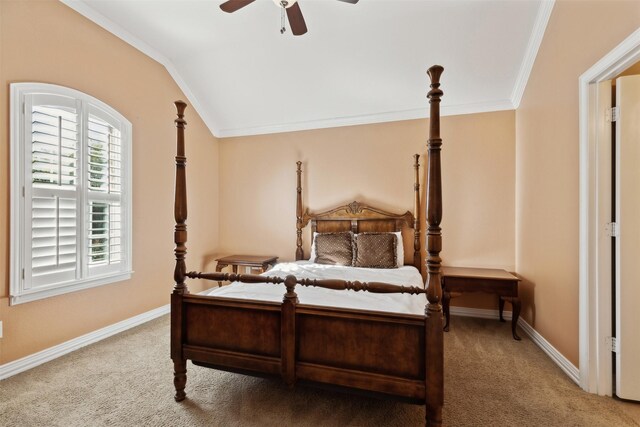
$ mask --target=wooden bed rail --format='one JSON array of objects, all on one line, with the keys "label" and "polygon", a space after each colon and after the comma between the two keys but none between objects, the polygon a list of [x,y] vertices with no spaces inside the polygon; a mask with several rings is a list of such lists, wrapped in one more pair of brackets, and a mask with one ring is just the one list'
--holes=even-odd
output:
[{"label": "wooden bed rail", "polygon": [[369,282],[351,281],[336,279],[317,279],[297,278],[293,275],[289,275],[285,278],[273,276],[267,276],[247,274],[227,273],[212,273],[190,272],[185,275],[193,279],[197,278],[214,281],[226,281],[248,283],[280,284],[285,283],[287,279],[295,286],[296,284],[307,287],[316,287],[335,290],[343,290],[364,291],[374,293],[393,293],[424,294],[428,291],[424,288],[419,286],[409,286],[397,285],[380,282]]}]

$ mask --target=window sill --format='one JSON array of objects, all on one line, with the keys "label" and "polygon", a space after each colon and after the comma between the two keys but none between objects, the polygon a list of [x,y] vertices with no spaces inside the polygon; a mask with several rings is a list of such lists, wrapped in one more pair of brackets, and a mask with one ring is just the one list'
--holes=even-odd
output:
[{"label": "window sill", "polygon": [[54,287],[42,289],[31,289],[23,292],[17,295],[11,295],[10,305],[16,305],[33,301],[65,294],[77,291],[128,280],[132,277],[133,271],[126,272],[97,277],[80,281],[75,281],[65,285],[58,285]]}]

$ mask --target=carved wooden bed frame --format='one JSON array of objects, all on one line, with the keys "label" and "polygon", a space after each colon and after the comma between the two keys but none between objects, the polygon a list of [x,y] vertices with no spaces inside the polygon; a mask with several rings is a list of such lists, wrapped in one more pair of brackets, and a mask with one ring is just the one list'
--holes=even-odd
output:
[{"label": "carved wooden bed frame", "polygon": [[412,265],[421,271],[420,232],[419,216],[420,202],[419,165],[419,154],[414,154],[414,161],[415,178],[414,187],[414,215],[409,210],[403,214],[394,214],[357,201],[320,213],[310,213],[308,209],[303,211],[301,175],[302,171],[301,166],[303,162],[297,161],[297,180],[296,227],[297,231],[296,250],[296,260],[305,260],[302,244],[302,230],[311,222],[311,236],[316,232],[335,232],[350,231],[354,233],[371,232],[402,232],[403,226],[414,229],[414,252]]},{"label": "carved wooden bed frame", "polygon": [[[443,390],[443,338],[442,295],[440,265],[441,237],[440,223],[442,218],[439,108],[442,91],[438,88],[443,67],[433,65],[427,73],[431,79],[431,89],[428,94],[430,105],[426,200],[427,288],[371,282],[299,279],[292,275],[282,278],[246,274],[186,272],[187,215],[184,101],[177,101],[177,138],[175,212],[175,285],[171,298],[171,357],[174,363],[175,401],[185,400],[187,359],[196,365],[257,376],[281,376],[286,384],[309,383],[392,398],[426,405],[426,425],[440,426],[442,422]],[[414,264],[420,271],[419,186],[419,163],[416,154],[414,167],[416,175],[414,213],[396,215],[356,202],[314,215],[302,209],[301,162],[297,169],[297,260],[303,259],[302,229],[311,222],[312,231],[399,231],[403,225],[414,228]],[[313,286],[331,289],[391,293],[427,294],[425,316],[309,305],[298,302],[295,286]],[[186,278],[272,284],[284,283],[286,292],[281,303],[188,294]]]}]

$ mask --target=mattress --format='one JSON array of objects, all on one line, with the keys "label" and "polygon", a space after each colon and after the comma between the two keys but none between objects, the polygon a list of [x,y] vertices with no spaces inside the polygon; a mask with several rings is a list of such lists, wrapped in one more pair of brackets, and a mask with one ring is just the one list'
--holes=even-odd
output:
[{"label": "mattress", "polygon": [[[423,315],[427,301],[425,294],[414,295],[404,294],[377,294],[368,292],[347,290],[335,290],[297,285],[295,291],[301,304],[401,313]],[[337,279],[366,282],[380,282],[399,285],[424,287],[424,282],[418,270],[412,266],[407,266],[391,269],[383,269],[363,268],[318,264],[307,261],[299,261],[288,263],[280,263],[262,275],[269,276],[275,276],[283,278],[291,274],[298,278],[319,279]],[[281,302],[286,291],[284,284],[275,284],[261,283],[256,284],[234,282],[229,285],[209,290],[204,294],[219,297],[234,298],[267,301]]]}]

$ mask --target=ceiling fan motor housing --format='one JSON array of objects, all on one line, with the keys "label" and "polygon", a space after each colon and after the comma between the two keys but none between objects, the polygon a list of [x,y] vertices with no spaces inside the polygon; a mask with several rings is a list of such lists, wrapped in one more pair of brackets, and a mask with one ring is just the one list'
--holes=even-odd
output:
[{"label": "ceiling fan motor housing", "polygon": [[[285,33],[285,12],[291,28],[293,35],[298,36],[308,33],[304,18],[297,0],[272,0],[281,10],[281,33]],[[220,9],[225,12],[232,13],[256,1],[257,0],[228,0],[221,4],[220,5]],[[360,0],[339,0],[339,1],[352,4],[356,4]]]},{"label": "ceiling fan motor housing", "polygon": [[297,1],[298,0],[273,0],[275,4],[279,7],[288,8],[294,5]]}]

